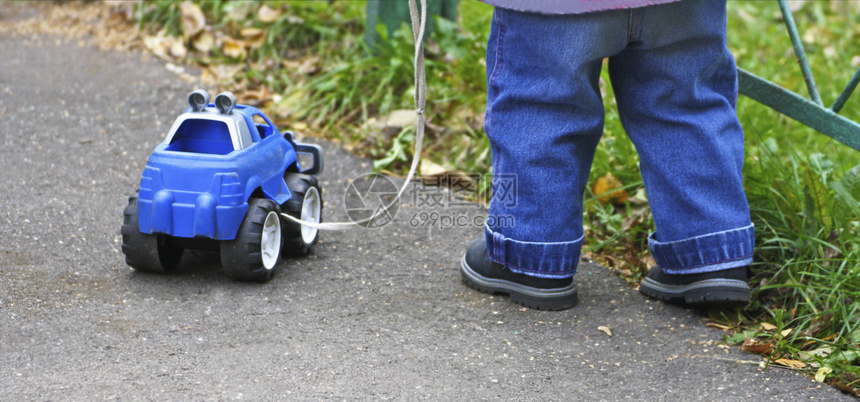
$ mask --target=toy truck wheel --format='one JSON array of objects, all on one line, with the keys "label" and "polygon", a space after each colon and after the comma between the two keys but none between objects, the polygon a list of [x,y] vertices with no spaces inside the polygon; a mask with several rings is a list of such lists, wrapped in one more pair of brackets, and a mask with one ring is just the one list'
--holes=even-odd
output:
[{"label": "toy truck wheel", "polygon": [[140,232],[138,222],[138,200],[136,196],[130,196],[128,205],[124,211],[124,221],[121,229],[122,239],[122,251],[125,255],[126,264],[139,271],[164,273],[174,270],[180,261],[184,250],[173,245],[170,237],[157,235],[147,234]]},{"label": "toy truck wheel", "polygon": [[221,242],[221,257],[223,273],[237,280],[265,282],[271,279],[275,273],[280,255],[282,243],[282,228],[279,208],[273,201],[264,199],[250,199],[249,208],[243,220],[235,239]]},{"label": "toy truck wheel", "polygon": [[[284,177],[292,196],[283,206],[287,214],[305,221],[317,223],[322,222],[321,213],[323,205],[321,190],[315,177],[301,173],[289,172]],[[295,256],[302,256],[308,254],[311,248],[317,241],[319,236],[319,230],[284,219],[284,254]]]}]

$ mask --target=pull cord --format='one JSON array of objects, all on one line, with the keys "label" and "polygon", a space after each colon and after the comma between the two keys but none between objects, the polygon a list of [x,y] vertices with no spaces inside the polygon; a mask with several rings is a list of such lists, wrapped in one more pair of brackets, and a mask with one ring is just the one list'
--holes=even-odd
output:
[{"label": "pull cord", "polygon": [[377,209],[374,214],[367,218],[351,222],[307,222],[284,213],[280,214],[286,218],[302,225],[322,230],[344,230],[367,225],[388,214],[390,209],[401,197],[406,188],[413,179],[420,161],[423,144],[425,127],[426,87],[425,64],[423,46],[423,38],[426,26],[427,7],[426,0],[420,0],[421,8],[420,14],[415,0],[409,0],[411,23],[415,45],[414,66],[415,95],[414,100],[417,119],[415,145],[411,167],[405,181],[394,199],[382,208]]}]

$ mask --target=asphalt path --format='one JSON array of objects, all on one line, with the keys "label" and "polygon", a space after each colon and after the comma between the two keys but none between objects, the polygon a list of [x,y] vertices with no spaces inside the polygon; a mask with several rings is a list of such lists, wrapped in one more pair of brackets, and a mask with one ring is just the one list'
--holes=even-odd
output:
[{"label": "asphalt path", "polygon": [[[178,273],[167,275],[136,273],[123,262],[120,229],[126,197],[135,191],[145,160],[185,105],[186,94],[200,86],[168,71],[162,61],[138,52],[100,51],[86,42],[50,36],[20,36],[0,31],[0,368],[0,400],[116,400],[467,399],[564,400],[748,400],[851,399],[838,391],[783,368],[759,366],[762,358],[720,345],[723,332],[707,327],[697,313],[646,299],[606,268],[583,262],[576,279],[580,288],[580,306],[559,313],[525,310],[501,297],[479,293],[462,285],[457,266],[468,242],[482,232],[480,226],[468,223],[444,228],[414,218],[422,213],[479,218],[486,212],[475,205],[426,207],[406,202],[392,222],[380,228],[324,233],[310,257],[284,260],[279,274],[266,285],[235,282],[221,274],[218,255],[202,252],[185,253]],[[335,144],[317,140],[324,148],[327,170],[321,175],[326,221],[345,220],[344,195],[348,180],[370,171],[371,161],[350,155]]]}]

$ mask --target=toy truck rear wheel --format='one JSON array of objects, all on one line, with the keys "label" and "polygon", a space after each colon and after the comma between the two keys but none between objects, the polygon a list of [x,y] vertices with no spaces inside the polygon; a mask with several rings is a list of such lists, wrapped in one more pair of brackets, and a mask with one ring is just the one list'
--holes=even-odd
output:
[{"label": "toy truck rear wheel", "polygon": [[235,239],[221,242],[221,258],[223,272],[232,278],[244,281],[266,282],[272,278],[278,266],[282,243],[282,228],[280,216],[280,210],[275,202],[265,199],[250,199],[249,208],[243,220]]},{"label": "toy truck rear wheel", "polygon": [[[313,176],[288,171],[285,175],[285,180],[292,196],[283,206],[284,212],[292,216],[305,221],[317,223],[321,222],[321,214],[323,203],[321,192],[317,179]],[[319,230],[284,219],[284,254],[294,256],[303,256],[308,254],[311,248],[317,241],[319,236]]]},{"label": "toy truck rear wheel", "polygon": [[121,229],[122,239],[122,250],[125,255],[126,263],[136,270],[140,271],[164,273],[174,270],[179,263],[183,254],[183,249],[172,244],[172,239],[168,236],[147,234],[140,232],[138,222],[138,198],[130,195],[128,205],[124,211],[124,221]]}]

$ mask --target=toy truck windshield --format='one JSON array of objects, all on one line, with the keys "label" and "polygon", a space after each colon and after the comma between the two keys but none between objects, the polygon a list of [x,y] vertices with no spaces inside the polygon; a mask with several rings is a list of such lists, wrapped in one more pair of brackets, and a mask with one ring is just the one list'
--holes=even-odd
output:
[{"label": "toy truck windshield", "polygon": [[208,154],[225,155],[237,150],[241,150],[255,143],[243,117],[237,113],[226,115],[219,114],[215,111],[207,111],[203,112],[185,113],[179,116],[171,128],[164,142],[166,151]]}]

